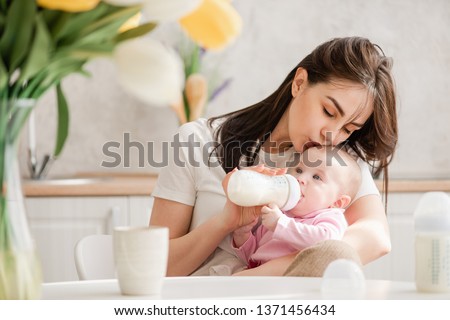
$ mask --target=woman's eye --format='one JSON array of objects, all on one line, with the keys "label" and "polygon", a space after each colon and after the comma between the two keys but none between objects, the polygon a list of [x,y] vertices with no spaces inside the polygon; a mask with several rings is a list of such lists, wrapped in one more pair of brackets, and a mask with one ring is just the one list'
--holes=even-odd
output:
[{"label": "woman's eye", "polygon": [[348,128],[344,128],[342,129],[345,134],[349,135],[353,132],[347,129]]},{"label": "woman's eye", "polygon": [[313,179],[317,180],[321,180],[320,176],[316,174],[314,176],[313,174]]},{"label": "woman's eye", "polygon": [[326,116],[331,118],[335,117],[324,107],[323,106],[323,111]]},{"label": "woman's eye", "polygon": [[302,173],[302,169],[298,168],[297,167],[295,171],[297,172],[295,173],[301,174]]}]

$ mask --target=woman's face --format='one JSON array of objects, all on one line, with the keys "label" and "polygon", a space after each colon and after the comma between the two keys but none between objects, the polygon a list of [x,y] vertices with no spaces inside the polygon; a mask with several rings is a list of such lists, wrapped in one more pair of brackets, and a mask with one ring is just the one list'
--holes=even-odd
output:
[{"label": "woman's face", "polygon": [[367,88],[361,85],[345,80],[338,80],[327,83],[320,83],[313,85],[308,84],[306,70],[299,68],[293,82],[291,91],[293,96],[288,112],[288,135],[296,151],[302,152],[308,148],[315,145],[336,145],[345,140],[350,136],[353,131],[360,129],[372,113],[373,109]]}]

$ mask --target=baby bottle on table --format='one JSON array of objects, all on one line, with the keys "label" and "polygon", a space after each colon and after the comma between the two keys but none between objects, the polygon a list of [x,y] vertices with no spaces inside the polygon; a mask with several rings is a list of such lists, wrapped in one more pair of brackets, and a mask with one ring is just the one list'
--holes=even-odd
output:
[{"label": "baby bottle on table", "polygon": [[445,192],[428,192],[423,195],[414,213],[415,231],[415,235],[416,286],[419,291],[430,292],[450,292],[450,198]]},{"label": "baby bottle on table", "polygon": [[228,198],[234,203],[241,206],[251,206],[266,205],[270,203],[275,203],[281,209],[286,211],[295,207],[301,198],[301,192],[300,185],[295,177],[289,174],[271,176],[249,170],[240,170],[233,173],[230,177],[227,188]]}]

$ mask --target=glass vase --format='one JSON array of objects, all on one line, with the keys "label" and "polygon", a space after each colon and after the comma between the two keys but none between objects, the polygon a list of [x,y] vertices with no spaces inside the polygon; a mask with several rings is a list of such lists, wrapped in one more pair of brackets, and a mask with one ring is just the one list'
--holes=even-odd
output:
[{"label": "glass vase", "polygon": [[36,251],[35,244],[31,236],[26,216],[18,158],[18,142],[20,133],[32,108],[36,105],[34,100],[25,99],[13,101],[0,102],[0,183],[1,188],[0,205],[0,299],[36,299],[40,297],[42,278],[40,263]]}]

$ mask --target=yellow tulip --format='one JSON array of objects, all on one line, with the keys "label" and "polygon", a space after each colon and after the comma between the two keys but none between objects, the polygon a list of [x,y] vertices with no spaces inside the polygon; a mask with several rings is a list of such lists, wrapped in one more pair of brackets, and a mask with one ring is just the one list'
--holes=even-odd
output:
[{"label": "yellow tulip", "polygon": [[37,4],[42,7],[53,10],[60,10],[68,12],[75,12],[88,11],[96,7],[101,0],[75,0],[77,1],[71,0],[37,0]]},{"label": "yellow tulip", "polygon": [[119,28],[118,32],[121,33],[129,30],[138,26],[140,26],[139,25],[142,15],[139,11],[137,14],[133,16],[129,19]]},{"label": "yellow tulip", "polygon": [[207,49],[219,49],[225,46],[235,39],[240,32],[242,27],[242,21],[240,16],[230,3],[230,1],[224,0],[203,0],[202,4],[195,10],[191,13],[178,20],[183,28],[192,39]]}]

